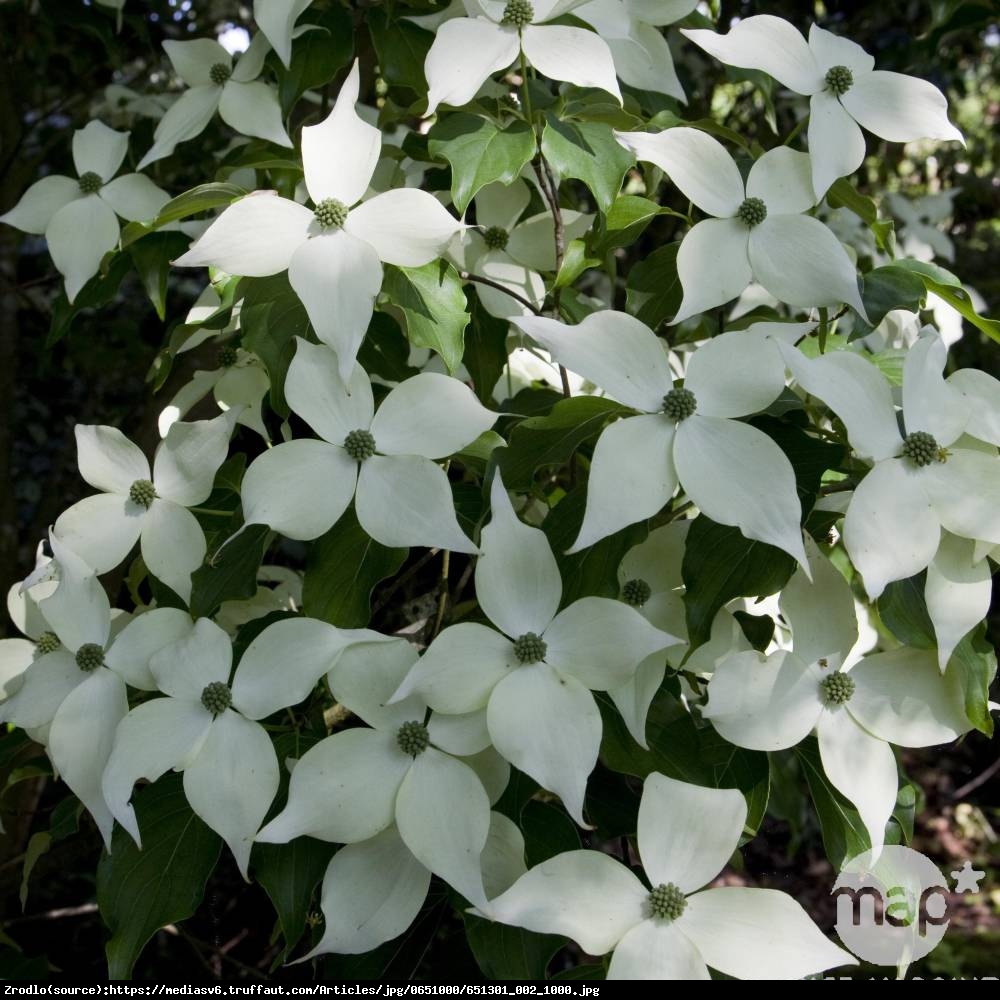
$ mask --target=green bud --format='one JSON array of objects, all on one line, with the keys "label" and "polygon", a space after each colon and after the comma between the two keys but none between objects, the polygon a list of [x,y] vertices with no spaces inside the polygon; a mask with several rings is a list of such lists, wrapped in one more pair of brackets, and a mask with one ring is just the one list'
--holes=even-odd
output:
[{"label": "green bud", "polygon": [[223,63],[214,63],[209,70],[209,76],[212,83],[218,86],[222,86],[230,79],[232,72],[231,68],[227,65]]},{"label": "green bud", "polygon": [[103,187],[103,181],[100,175],[92,171],[87,171],[80,176],[78,182],[80,191],[84,194],[88,195],[96,193]]},{"label": "green bud", "polygon": [[232,346],[227,345],[220,348],[217,354],[217,363],[219,367],[228,368],[236,364],[238,358],[238,354],[236,348]]},{"label": "green bud", "polygon": [[530,24],[534,18],[535,14],[533,6],[528,0],[509,0],[506,6],[500,24],[516,26],[519,30]]},{"label": "green bud", "polygon": [[674,921],[682,915],[687,905],[687,901],[683,892],[674,883],[658,884],[649,894],[647,900],[652,917],[663,921]]},{"label": "green bud", "polygon": [[216,717],[230,707],[232,700],[230,688],[224,682],[212,682],[203,689],[201,696],[201,704]]},{"label": "green bud", "polygon": [[428,730],[422,723],[415,721],[403,723],[397,732],[397,743],[401,751],[414,758],[426,750],[430,742]]},{"label": "green bud", "polygon": [[824,678],[821,682],[821,687],[826,700],[832,704],[844,704],[850,700],[856,689],[856,684],[849,674],[843,673],[834,673]]},{"label": "green bud", "polygon": [[847,92],[853,85],[853,73],[848,67],[841,65],[837,65],[830,68],[827,72],[825,78],[826,85],[836,96],[840,96]]},{"label": "green bud", "polygon": [[483,234],[483,238],[488,248],[494,250],[505,250],[508,244],[509,239],[509,235],[508,231],[500,227],[494,226],[485,230]]},{"label": "green bud", "polygon": [[697,402],[694,393],[685,388],[674,388],[663,397],[663,411],[667,417],[679,422],[691,416],[696,412]]},{"label": "green bud", "polygon": [[157,495],[153,485],[149,480],[140,479],[135,481],[130,487],[129,492],[129,499],[134,503],[149,508]]},{"label": "green bud", "polygon": [[535,663],[544,660],[547,652],[547,645],[537,634],[530,632],[520,636],[514,643],[514,653],[520,663],[525,664]]},{"label": "green bud", "polygon": [[763,222],[767,216],[767,209],[765,204],[762,199],[754,197],[748,197],[742,203],[737,212],[738,218],[749,228],[753,228]]},{"label": "green bud", "polygon": [[56,651],[61,647],[61,643],[57,635],[50,631],[46,631],[37,639],[35,650],[35,659]]},{"label": "green bud", "polygon": [[924,467],[935,461],[944,462],[947,458],[947,452],[939,446],[934,437],[927,432],[917,431],[906,436],[903,443],[902,455],[919,467]]},{"label": "green bud", "polygon": [[314,215],[316,220],[323,229],[342,228],[348,216],[348,207],[338,200],[330,198],[322,200],[316,207]]},{"label": "green bud", "polygon": [[634,607],[642,607],[649,599],[651,595],[651,587],[645,580],[637,578],[628,580],[624,585],[622,589],[622,598],[624,602]]},{"label": "green bud", "polygon": [[94,643],[88,643],[79,647],[76,654],[76,663],[81,671],[89,673],[104,665],[104,650],[101,645]]},{"label": "green bud", "polygon": [[375,453],[376,447],[375,439],[369,431],[361,429],[357,429],[348,433],[344,441],[344,447],[350,457],[356,461],[363,461],[369,458]]}]

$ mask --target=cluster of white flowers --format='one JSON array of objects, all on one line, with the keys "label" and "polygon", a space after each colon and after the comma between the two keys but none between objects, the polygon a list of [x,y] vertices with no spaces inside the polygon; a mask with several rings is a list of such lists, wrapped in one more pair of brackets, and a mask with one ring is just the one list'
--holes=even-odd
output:
[{"label": "cluster of white flowers", "polygon": [[[218,370],[200,373],[165,409],[153,464],[116,427],[76,427],[80,476],[98,491],[61,514],[35,572],[10,592],[11,615],[27,637],[0,643],[1,717],[45,745],[56,772],[85,805],[109,846],[115,821],[142,843],[131,799],[136,782],[180,770],[190,808],[226,841],[244,877],[251,878],[253,845],[306,836],[340,844],[322,883],[323,935],[309,954],[366,952],[403,932],[421,909],[432,873],[446,881],[483,917],[539,932],[569,935],[590,955],[612,954],[608,978],[709,979],[708,967],[737,978],[801,978],[854,960],[824,937],[794,899],[773,890],[708,888],[744,835],[748,804],[737,788],[706,788],[651,772],[644,783],[636,838],[647,881],[601,850],[565,852],[527,870],[521,829],[496,807],[514,767],[560,800],[577,825],[588,829],[587,783],[602,750],[602,704],[615,705],[633,739],[647,746],[646,715],[668,671],[682,682],[679,708],[737,747],[770,751],[793,747],[815,730],[828,781],[857,808],[873,847],[881,847],[899,788],[893,747],[949,743],[971,728],[963,682],[950,656],[989,609],[990,559],[1000,548],[1000,383],[979,370],[944,374],[948,349],[935,328],[923,327],[892,384],[858,339],[823,346],[831,306],[845,328],[871,333],[855,260],[815,212],[832,184],[861,165],[865,128],[888,140],[959,139],[940,93],[922,80],[879,71],[861,48],[814,25],[807,41],[787,22],[765,15],[742,19],[728,34],[686,29],[682,33],[725,64],[760,70],[811,102],[807,154],[781,145],[758,156],[746,175],[720,140],[695,127],[614,132],[620,146],[655,167],[708,218],[691,225],[676,254],[682,297],[672,325],[720,309],[756,282],[781,305],[772,316],[676,349],[632,315],[606,308],[545,317],[565,243],[588,235],[594,213],[532,208],[546,192],[521,176],[476,190],[474,224],[455,218],[442,199],[415,187],[373,188],[383,136],[359,111],[360,67],[354,62],[327,117],[300,130],[304,186],[294,198],[257,190],[228,205],[175,264],[250,279],[286,274],[315,335],[298,336],[280,390],[304,435],[272,444],[263,409],[275,373],[235,340],[242,330],[239,310],[182,349],[222,332]],[[612,407],[590,458],[585,510],[570,553],[583,552],[637,522],[656,529],[614,566],[621,595],[564,600],[564,578],[527,491],[504,486],[493,427],[500,417],[462,379],[426,369],[387,386],[357,363],[375,310],[392,309],[382,265],[414,269],[448,257],[487,281],[473,285],[489,315],[512,324],[511,348],[541,350]],[[186,608],[209,546],[198,517],[241,423],[266,443],[240,483],[243,521],[304,542],[324,536],[351,507],[363,531],[381,546],[437,548],[471,556],[478,612],[435,633],[425,650],[411,639],[289,614],[258,632],[233,668],[236,625],[296,601],[270,591],[195,620]],[[512,66],[623,98],[618,82],[684,98],[660,27],[690,14],[694,3],[638,0],[472,0],[439,26],[426,59],[427,115],[471,102],[488,79]],[[129,138],[93,121],[72,140],[79,179],[45,177],[1,221],[45,236],[71,301],[119,241],[118,217],[152,223],[169,196],[137,173],[116,178]],[[857,485],[824,498],[843,521],[842,548],[873,601],[892,583],[921,573],[938,649],[859,650],[857,609],[849,582],[808,532],[794,460],[753,418],[781,398],[810,417],[810,427],[851,446]],[[165,44],[171,64],[189,89],[162,115],[140,169],[201,132],[216,110],[235,131],[291,147],[274,87],[260,79],[270,47],[286,66],[308,2],[255,2],[261,32],[236,64],[214,39]],[[694,512],[790,555],[798,566],[777,600],[789,636],[752,649],[728,603],[718,610],[708,643],[692,643],[685,618],[683,562]],[[307,702],[320,682],[341,710],[329,734],[296,761],[279,759],[264,720]],[[171,590],[179,606],[113,611],[98,576],[119,567],[138,543],[146,571]],[[475,447],[486,463],[487,523],[459,522],[445,461]],[[182,419],[210,391],[224,412],[210,421]],[[187,321],[191,328],[222,310],[211,289]],[[292,768],[287,802],[275,801],[284,767]],[[598,32],[555,21],[571,11]]]}]

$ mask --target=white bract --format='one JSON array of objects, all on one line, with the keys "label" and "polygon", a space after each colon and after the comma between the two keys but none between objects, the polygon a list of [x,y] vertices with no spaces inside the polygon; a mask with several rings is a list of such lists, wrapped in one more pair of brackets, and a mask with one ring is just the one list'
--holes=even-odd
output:
[{"label": "white bract", "polygon": [[418,692],[435,711],[458,715],[485,709],[491,743],[506,760],[558,795],[573,818],[582,826],[586,780],[596,763],[602,730],[601,716],[590,691],[615,689],[630,679],[641,660],[679,641],[654,627],[623,602],[586,596],[558,612],[562,594],[560,573],[544,533],[519,521],[497,472],[491,488],[491,522],[482,532],[482,553],[476,566],[475,581],[480,608],[500,631],[475,623],[461,623],[442,630],[393,697],[397,701]]},{"label": "white bract", "polygon": [[258,35],[233,67],[233,57],[216,40],[205,38],[188,41],[164,41],[163,46],[177,74],[189,88],[173,103],[160,120],[155,131],[153,145],[140,162],[139,169],[170,155],[178,144],[200,135],[217,110],[225,122],[238,133],[263,139],[287,147],[293,146],[282,124],[282,114],[275,89],[257,78],[262,70],[269,46],[264,35]]},{"label": "white bract", "polygon": [[675,388],[667,357],[659,341],[645,325],[624,313],[600,310],[573,327],[546,318],[524,317],[513,322],[550,351],[555,359],[606,389],[612,396],[642,413],[614,422],[602,432],[593,454],[584,520],[571,552],[584,548],[630,524],[656,515],[674,495],[679,482],[689,497],[711,520],[739,527],[745,536],[781,547],[799,561],[804,561],[800,524],[801,512],[792,465],[778,446],[764,433],[734,418],[764,410],[784,388],[781,357],[764,331],[745,330],[721,335],[703,345],[690,357],[683,388]]},{"label": "white bract", "polygon": [[253,461],[241,484],[245,522],[266,524],[290,538],[305,540],[318,537],[332,527],[354,498],[357,519],[372,538],[389,547],[434,546],[472,554],[478,550],[459,528],[446,473],[431,459],[440,459],[459,451],[491,426],[498,416],[480,405],[469,388],[457,380],[437,373],[418,373],[392,390],[375,413],[371,384],[363,369],[356,364],[348,383],[341,382],[336,355],[326,347],[298,339],[296,353],[288,371],[284,391],[290,407],[318,433],[322,440],[301,439],[276,446]]},{"label": "white bract", "polygon": [[118,244],[120,230],[117,215],[131,222],[154,219],[170,197],[145,176],[133,172],[113,179],[127,154],[129,133],[114,131],[98,121],[93,121],[74,133],[72,145],[73,159],[79,179],[56,175],[46,176],[28,189],[14,208],[0,217],[0,221],[32,234],[44,234],[55,266],[65,278],[66,295],[71,304],[88,280],[98,273],[102,258]]},{"label": "white bract", "polygon": [[614,132],[619,142],[639,159],[658,165],[689,200],[711,217],[696,224],[685,236],[677,255],[677,268],[684,295],[673,324],[737,298],[754,279],[780,301],[799,307],[828,306],[845,303],[866,318],[858,287],[857,272],[842,244],[819,220],[804,214],[816,204],[810,177],[810,156],[781,145],[765,153],[753,164],[745,183],[735,161],[718,140],[695,128],[677,127],[658,133]]},{"label": "white bract", "polygon": [[889,743],[917,748],[952,741],[971,727],[965,715],[962,680],[955,669],[942,677],[933,652],[906,648],[867,657],[845,671],[845,658],[859,637],[851,589],[836,568],[810,543],[811,582],[798,570],[781,593],[781,610],[792,631],[792,651],[778,651],[766,657],[754,650],[737,654],[721,662],[708,684],[709,701],[703,713],[727,741],[749,749],[773,751],[794,746],[815,729],[824,772],[834,786],[856,806],[875,850],[882,846],[886,824],[895,806],[898,785],[896,761]]},{"label": "white bract", "polygon": [[853,42],[811,25],[808,43],[789,22],[771,15],[755,15],[739,21],[725,36],[705,29],[683,29],[681,33],[725,64],[764,71],[794,92],[811,97],[808,136],[812,165],[812,181],[817,199],[822,198],[835,179],[853,173],[864,160],[865,142],[861,127],[888,141],[903,142],[919,139],[963,140],[961,133],[947,119],[947,99],[936,87],[920,78],[874,69],[874,58]]},{"label": "white bract", "polygon": [[184,792],[193,811],[229,845],[243,878],[248,878],[248,864],[254,837],[273,800],[279,786],[279,766],[270,738],[262,726],[242,715],[240,699],[229,687],[233,650],[228,635],[209,619],[199,619],[189,634],[152,656],[148,668],[155,682],[150,687],[170,696],[143,702],[122,719],[114,733],[114,743],[102,780],[103,794],[114,817],[140,847],[141,839],[134,809],[129,801],[136,781],[143,777],[153,782],[170,769],[184,772]]},{"label": "white bract", "polygon": [[191,573],[202,564],[206,551],[205,537],[197,520],[187,508],[203,502],[211,493],[215,474],[227,457],[229,439],[239,410],[231,410],[212,420],[173,424],[156,451],[152,469],[142,451],[115,427],[76,425],[79,472],[86,482],[103,492],[80,501],[61,514],[54,527],[57,536],[99,574],[118,566],[139,540],[143,559],[149,571],[187,601],[191,593]]},{"label": "white bract", "polygon": [[550,79],[564,81],[583,87],[594,87],[607,91],[621,101],[612,54],[606,42],[598,35],[581,28],[543,23],[581,6],[582,0],[466,0],[466,8],[472,16],[445,21],[439,28],[426,58],[424,70],[428,83],[428,116],[434,114],[441,103],[457,107],[468,103],[492,74],[511,66],[522,50],[529,63],[540,73]]},{"label": "white bract", "polygon": [[898,233],[904,253],[909,257],[927,260],[939,257],[950,261],[954,260],[955,249],[952,241],[945,230],[944,223],[953,213],[953,203],[957,188],[915,198],[909,198],[897,193],[889,193],[888,198],[890,208],[902,225]]},{"label": "white bract", "polygon": [[746,802],[738,790],[705,788],[675,780],[654,772],[646,777],[638,817],[638,849],[652,892],[629,868],[607,854],[585,849],[560,854],[533,868],[482,912],[492,919],[540,933],[562,934],[574,939],[587,954],[602,955],[614,950],[607,975],[608,980],[709,980],[709,967],[735,978],[749,980],[800,979],[837,966],[857,964],[852,956],[827,940],[796,901],[780,891],[729,886],[699,890],[722,870],[739,844],[747,814]]},{"label": "white bract", "polygon": [[286,68],[290,65],[292,41],[296,34],[295,22],[310,5],[313,0],[253,0],[253,17],[261,32],[267,39]]},{"label": "white bract", "polygon": [[430,193],[408,188],[389,190],[357,205],[367,189],[379,157],[382,139],[378,130],[365,122],[355,111],[359,85],[359,69],[356,61],[329,116],[320,124],[302,129],[302,154],[306,187],[315,207],[311,209],[270,192],[257,192],[229,206],[187,253],[174,262],[180,266],[212,266],[244,277],[262,277],[288,270],[289,281],[305,307],[317,336],[337,352],[340,376],[347,381],[370,320],[383,277],[382,262],[411,268],[426,264],[438,257],[463,224],[454,219]]},{"label": "white bract", "polygon": [[31,575],[23,581],[12,585],[7,593],[7,608],[10,619],[24,638],[9,638],[0,640],[0,703],[14,693],[19,686],[24,672],[35,660],[58,647],[60,643],[38,605],[39,601],[51,595],[58,585],[57,570],[51,559],[43,553],[43,543],[39,543],[36,555],[36,566]]}]

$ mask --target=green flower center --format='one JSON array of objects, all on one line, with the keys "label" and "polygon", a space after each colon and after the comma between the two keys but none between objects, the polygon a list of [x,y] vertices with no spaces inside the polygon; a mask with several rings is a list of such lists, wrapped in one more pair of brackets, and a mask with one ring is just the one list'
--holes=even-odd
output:
[{"label": "green flower center", "polygon": [[217,353],[217,363],[219,367],[228,368],[236,364],[238,357],[237,350],[231,346],[222,346]]},{"label": "green flower center", "polygon": [[369,431],[360,429],[350,431],[344,441],[344,448],[352,459],[356,461],[363,461],[369,458],[375,453],[376,447],[375,439]]},{"label": "green flower center", "polygon": [[663,397],[663,411],[667,417],[679,422],[691,416],[696,412],[697,402],[694,393],[685,388],[674,388]]},{"label": "green flower center", "polygon": [[422,723],[415,721],[403,723],[397,732],[397,743],[401,751],[414,758],[426,750],[430,742],[428,730]]},{"label": "green flower center", "polygon": [[647,898],[650,911],[653,917],[662,920],[672,921],[678,919],[683,913],[687,905],[687,901],[683,892],[673,882],[656,886],[649,894]]},{"label": "green flower center", "polygon": [[61,647],[61,643],[57,635],[50,631],[46,631],[37,640],[35,651],[35,659],[56,651]]},{"label": "green flower center", "polygon": [[232,700],[230,688],[224,682],[212,682],[203,689],[201,696],[201,704],[216,717],[230,707]]},{"label": "green flower center", "polygon": [[520,663],[525,664],[535,663],[544,660],[547,652],[547,644],[536,633],[530,632],[520,636],[514,643],[514,653]]},{"label": "green flower center", "polygon": [[535,16],[533,5],[527,0],[509,0],[506,6],[500,23],[506,25],[512,25],[520,29],[530,24]]},{"label": "green flower center", "polygon": [[821,682],[821,687],[826,700],[830,703],[839,705],[848,702],[855,692],[856,686],[854,679],[844,673],[834,673],[824,678]]},{"label": "green flower center", "polygon": [[902,455],[919,467],[924,467],[936,461],[941,462],[946,461],[946,452],[940,447],[933,436],[927,432],[919,431],[907,435],[903,442]]},{"label": "green flower center", "polygon": [[651,595],[651,586],[643,579],[635,578],[627,581],[622,588],[622,598],[624,602],[634,607],[642,607],[649,599]]},{"label": "green flower center", "polygon": [[753,228],[763,222],[767,216],[767,209],[765,204],[762,199],[754,197],[748,197],[742,203],[737,212],[737,217],[749,228]]},{"label": "green flower center", "polygon": [[96,193],[103,187],[103,181],[100,175],[92,171],[87,171],[80,176],[78,182],[80,191],[87,195]]},{"label": "green flower center", "polygon": [[328,198],[320,202],[316,207],[314,215],[316,220],[323,229],[342,228],[348,216],[348,207],[336,199]]},{"label": "green flower center", "polygon": [[141,479],[134,482],[129,489],[129,498],[132,502],[145,507],[148,509],[157,496],[153,484],[148,480]]},{"label": "green flower center", "polygon": [[497,226],[493,226],[485,230],[483,237],[484,241],[489,249],[496,250],[505,250],[508,244],[509,238],[509,234],[507,230]]},{"label": "green flower center", "polygon": [[79,647],[75,657],[77,665],[81,671],[89,673],[104,665],[104,650],[101,645],[94,643],[88,643]]},{"label": "green flower center", "polygon": [[849,68],[843,65],[837,65],[830,68],[827,72],[825,78],[826,85],[835,95],[840,96],[847,92],[853,86],[853,73]]},{"label": "green flower center", "polygon": [[224,85],[230,79],[232,72],[231,68],[227,65],[223,63],[214,63],[209,70],[209,76],[212,83],[218,86]]}]

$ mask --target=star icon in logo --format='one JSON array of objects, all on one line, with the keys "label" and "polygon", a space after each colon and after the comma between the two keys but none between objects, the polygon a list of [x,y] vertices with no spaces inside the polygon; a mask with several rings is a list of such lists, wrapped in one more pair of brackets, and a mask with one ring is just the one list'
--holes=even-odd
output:
[{"label": "star icon in logo", "polygon": [[985,871],[974,869],[970,860],[966,860],[962,869],[950,873],[952,878],[955,879],[954,892],[963,893],[967,892],[972,893],[978,892],[979,888],[978,884],[985,876]]}]

